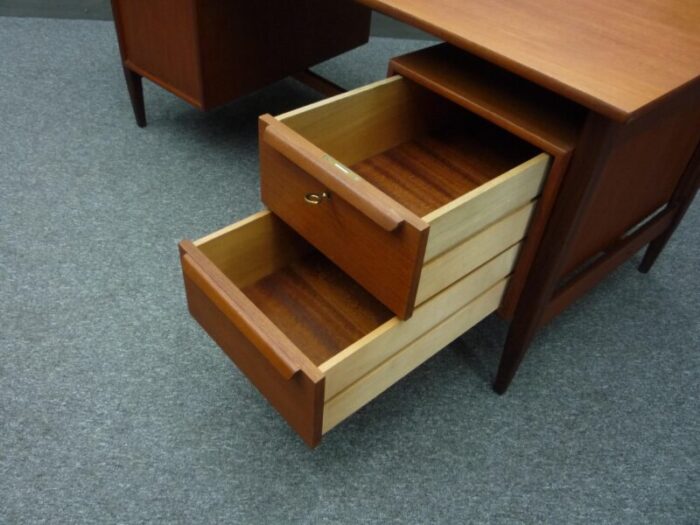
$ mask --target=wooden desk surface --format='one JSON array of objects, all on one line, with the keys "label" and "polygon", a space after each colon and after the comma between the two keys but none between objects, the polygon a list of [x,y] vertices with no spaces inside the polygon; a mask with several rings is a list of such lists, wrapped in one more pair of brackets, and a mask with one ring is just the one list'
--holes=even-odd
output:
[{"label": "wooden desk surface", "polygon": [[661,98],[688,83],[700,79],[700,0],[357,0],[363,4],[424,30],[616,120],[625,120],[642,112]]}]

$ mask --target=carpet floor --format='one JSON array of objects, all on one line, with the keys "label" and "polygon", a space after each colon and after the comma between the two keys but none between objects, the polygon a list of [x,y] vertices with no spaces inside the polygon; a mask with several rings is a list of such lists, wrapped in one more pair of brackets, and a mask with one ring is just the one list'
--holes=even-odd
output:
[{"label": "carpet floor", "polygon": [[[122,77],[113,26],[106,22],[0,18],[0,501],[0,523],[495,523],[573,523],[700,524],[700,208],[696,203],[650,275],[638,274],[639,253],[538,336],[507,396],[497,397],[490,387],[507,326],[495,317],[488,318],[329,434],[317,450],[309,450],[189,316],[185,304],[176,244],[181,238],[197,238],[259,210],[255,117],[263,113],[279,113],[317,100],[314,92],[290,79],[205,115],[148,82],[145,89],[149,127],[136,128]],[[426,45],[425,41],[374,39],[370,44],[316,68],[349,89],[383,77],[389,57]]]}]

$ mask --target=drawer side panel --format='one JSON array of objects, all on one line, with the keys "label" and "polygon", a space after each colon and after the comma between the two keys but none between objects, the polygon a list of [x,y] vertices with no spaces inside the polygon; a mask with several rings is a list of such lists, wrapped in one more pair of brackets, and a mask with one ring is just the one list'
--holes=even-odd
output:
[{"label": "drawer side panel", "polygon": [[325,374],[326,381],[325,394],[326,401],[333,397],[409,344],[420,337],[510,274],[519,253],[520,245],[516,244],[427,302],[417,307],[412,318],[406,321],[401,321],[395,318],[381,326],[319,367]]},{"label": "drawer side panel", "polygon": [[452,341],[496,310],[499,306],[506,288],[507,279],[504,279],[466,306],[421,337],[411,343],[400,352],[325,403],[323,421],[323,433],[326,433],[430,358]]},{"label": "drawer side panel", "polygon": [[530,203],[478,233],[457,246],[428,262],[423,268],[422,275],[417,294],[416,303],[420,304],[497,255],[520,241],[525,237],[535,205]]},{"label": "drawer side panel", "polygon": [[493,222],[521,207],[539,195],[551,158],[545,154],[541,154],[478,188],[470,193],[431,213],[423,218],[430,224],[430,232],[425,257],[426,262],[455,246]]}]

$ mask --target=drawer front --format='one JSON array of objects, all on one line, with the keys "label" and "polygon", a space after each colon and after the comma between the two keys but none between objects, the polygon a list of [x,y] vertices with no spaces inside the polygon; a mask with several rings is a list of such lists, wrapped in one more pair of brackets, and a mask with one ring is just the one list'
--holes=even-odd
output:
[{"label": "drawer front", "polygon": [[313,447],[320,443],[325,380],[284,335],[279,333],[242,295],[226,276],[213,264],[202,251],[190,242],[184,241],[179,246],[188,308],[192,316],[309,446]]},{"label": "drawer front", "polygon": [[480,254],[477,241],[472,249],[467,241],[492,227],[499,236],[498,222],[531,204],[539,196],[551,158],[469,113],[455,115],[441,98],[420,89],[400,77],[394,77],[277,117],[266,115],[260,118],[261,200],[276,214],[403,320],[409,318],[416,306],[467,273],[426,274],[427,265],[437,269],[435,261],[458,245],[471,264],[472,269],[522,239],[531,214],[523,212],[519,217],[526,219],[509,229],[502,239],[491,238],[489,252]]},{"label": "drawer front", "polygon": [[[266,206],[309,241],[401,318],[408,318],[412,312],[428,235],[429,225],[361,179],[349,174],[345,167],[336,163],[326,154],[281,124],[267,119],[261,119],[260,141],[261,197]],[[296,149],[295,143],[303,143]]]}]

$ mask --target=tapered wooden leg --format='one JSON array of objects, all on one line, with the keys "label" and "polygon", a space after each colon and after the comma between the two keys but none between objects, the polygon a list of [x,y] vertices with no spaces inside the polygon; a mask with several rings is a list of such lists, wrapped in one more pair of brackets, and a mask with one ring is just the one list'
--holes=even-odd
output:
[{"label": "tapered wooden leg", "polygon": [[493,387],[497,393],[502,394],[506,392],[536,333],[542,322],[544,312],[558,285],[572,242],[580,225],[582,214],[596,190],[608,157],[619,133],[619,126],[592,113],[588,118],[570,167],[564,179],[556,202],[521,295],[510,327]]},{"label": "tapered wooden leg", "polygon": [[142,128],[146,126],[145,106],[143,96],[142,77],[126,67],[124,67],[124,73],[134,115],[138,126]]},{"label": "tapered wooden leg", "polygon": [[698,145],[692,158],[673,195],[668,207],[671,208],[677,208],[672,222],[669,226],[662,234],[649,244],[638,270],[643,273],[648,273],[672,236],[693,201],[698,189],[700,182],[700,145]]}]

